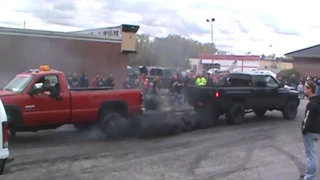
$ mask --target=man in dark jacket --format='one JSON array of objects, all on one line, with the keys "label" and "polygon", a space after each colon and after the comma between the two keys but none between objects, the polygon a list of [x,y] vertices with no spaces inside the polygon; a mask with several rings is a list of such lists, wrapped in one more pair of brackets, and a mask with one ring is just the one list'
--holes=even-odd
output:
[{"label": "man in dark jacket", "polygon": [[44,79],[44,83],[41,90],[41,93],[48,95],[49,97],[53,97],[54,98],[58,97],[60,93],[55,87],[51,87],[50,82],[51,84],[50,80],[46,79],[45,81]]},{"label": "man in dark jacket", "polygon": [[320,96],[320,77],[319,76],[315,76],[314,80],[315,78],[315,81],[314,81],[317,86],[316,91],[316,95],[319,96]]},{"label": "man in dark jacket", "polygon": [[131,89],[130,81],[129,77],[127,77],[125,82],[123,84],[123,89]]},{"label": "man in dark jacket", "polygon": [[70,86],[74,88],[79,87],[80,84],[79,81],[77,73],[74,73],[72,78],[71,85]]},{"label": "man in dark jacket", "polygon": [[316,178],[317,164],[317,155],[315,149],[315,144],[314,144],[318,139],[318,134],[320,134],[320,97],[315,95],[316,91],[316,85],[313,81],[308,81],[305,83],[305,87],[304,91],[307,96],[309,100],[309,101],[306,107],[305,114],[305,118],[303,122],[302,121],[302,126],[301,128],[303,136],[303,140],[305,148],[307,160],[307,169],[305,175],[301,175],[301,179],[306,180],[315,180]]},{"label": "man in dark jacket", "polygon": [[105,85],[108,87],[112,87],[113,90],[115,84],[114,81],[113,76],[111,73],[109,76],[105,81]]},{"label": "man in dark jacket", "polygon": [[67,76],[67,81],[69,86],[71,86],[72,82],[72,78],[73,78],[70,72],[68,72],[66,78]]},{"label": "man in dark jacket", "polygon": [[80,87],[89,87],[89,80],[88,80],[86,72],[83,72],[82,76],[80,78]]}]

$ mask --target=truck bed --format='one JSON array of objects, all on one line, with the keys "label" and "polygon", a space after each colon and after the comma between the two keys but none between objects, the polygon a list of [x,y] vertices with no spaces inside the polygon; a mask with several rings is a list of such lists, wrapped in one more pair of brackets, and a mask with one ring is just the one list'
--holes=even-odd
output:
[{"label": "truck bed", "polygon": [[111,87],[88,87],[86,88],[81,87],[77,88],[69,88],[69,91],[99,91],[106,90],[110,90],[113,88]]},{"label": "truck bed", "polygon": [[78,122],[88,122],[88,120],[94,121],[98,119],[99,116],[98,111],[101,106],[101,103],[105,101],[108,102],[120,102],[117,104],[109,108],[122,108],[122,105],[126,105],[128,108],[129,114],[137,112],[141,109],[139,102],[141,101],[141,91],[133,89],[131,90],[114,90],[100,91],[100,89],[96,90],[87,90],[90,89],[96,89],[94,88],[89,88],[85,90],[85,89],[79,91],[75,90],[76,91],[70,90],[71,120],[75,120]]},{"label": "truck bed", "polygon": [[249,94],[256,88],[252,87],[238,87],[218,86],[202,87],[196,86],[189,86],[188,89],[189,104],[193,106],[196,101],[206,102],[219,101],[219,99],[223,98],[225,100],[233,97],[233,94],[237,95],[238,98],[240,94],[244,98]]}]

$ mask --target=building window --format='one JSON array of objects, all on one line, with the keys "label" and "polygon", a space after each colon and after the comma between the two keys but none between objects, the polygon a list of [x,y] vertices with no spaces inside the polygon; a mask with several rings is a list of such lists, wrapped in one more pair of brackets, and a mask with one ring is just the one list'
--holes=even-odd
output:
[{"label": "building window", "polygon": [[116,36],[118,36],[118,34],[119,36],[118,31],[113,31],[113,35]]},{"label": "building window", "polygon": [[105,31],[102,33],[106,36],[107,35],[107,31]]}]

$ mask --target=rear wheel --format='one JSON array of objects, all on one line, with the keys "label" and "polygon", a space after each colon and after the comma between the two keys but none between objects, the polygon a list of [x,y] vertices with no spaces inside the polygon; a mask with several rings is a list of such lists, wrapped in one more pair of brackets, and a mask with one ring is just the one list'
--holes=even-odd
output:
[{"label": "rear wheel", "polygon": [[0,174],[1,176],[4,172],[5,164],[5,160],[4,159],[0,159]]},{"label": "rear wheel", "polygon": [[254,109],[253,112],[254,112],[256,116],[261,117],[262,117],[266,114],[267,110],[265,109]]},{"label": "rear wheel", "polygon": [[118,113],[114,112],[106,112],[102,114],[100,118],[100,127],[105,135],[112,138],[126,135],[126,132],[128,124],[127,120]]},{"label": "rear wheel", "polygon": [[287,120],[291,120],[295,119],[296,116],[298,111],[298,106],[297,102],[293,100],[288,100],[290,101],[286,101],[288,102],[286,103],[282,112],[283,118]]},{"label": "rear wheel", "polygon": [[245,110],[244,106],[240,103],[233,103],[230,108],[228,112],[226,114],[227,123],[230,124],[239,124],[243,122],[245,117]]}]

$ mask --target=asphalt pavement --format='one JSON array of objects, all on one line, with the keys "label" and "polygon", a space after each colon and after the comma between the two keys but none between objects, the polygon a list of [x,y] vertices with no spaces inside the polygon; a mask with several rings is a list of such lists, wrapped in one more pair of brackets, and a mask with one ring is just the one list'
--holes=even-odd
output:
[{"label": "asphalt pavement", "polygon": [[258,118],[251,114],[246,115],[247,122],[241,125],[231,126],[223,124],[211,129],[193,131],[176,136],[156,138],[128,138],[112,140],[105,139],[102,134],[94,130],[83,133],[76,132],[72,127],[66,126],[59,129],[34,133],[18,133],[16,138],[10,142],[11,154],[15,159],[11,165],[11,169],[5,176],[0,176],[0,180],[45,180],[54,179],[65,180],[69,179],[76,180],[177,180],[271,180],[293,180],[298,179],[299,175],[305,171],[305,157],[300,128],[303,119],[306,102],[304,99],[300,104],[298,117],[293,121],[283,120],[280,112],[268,112],[266,117]]}]

